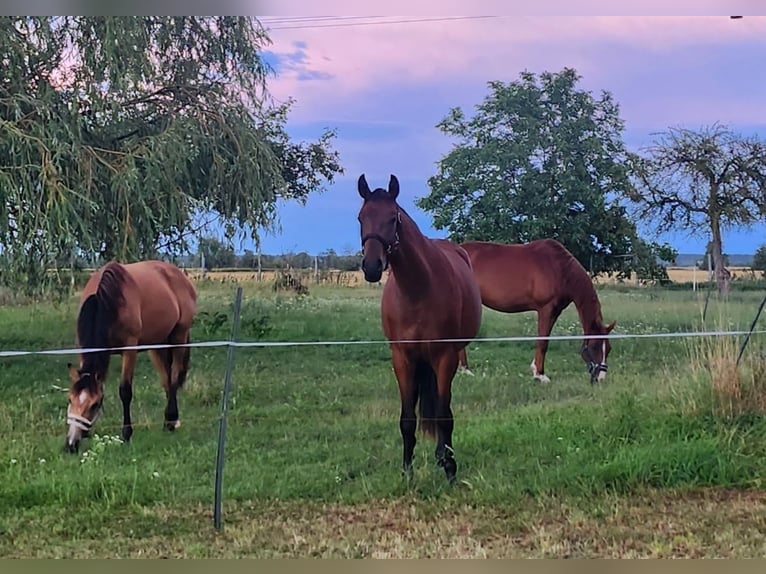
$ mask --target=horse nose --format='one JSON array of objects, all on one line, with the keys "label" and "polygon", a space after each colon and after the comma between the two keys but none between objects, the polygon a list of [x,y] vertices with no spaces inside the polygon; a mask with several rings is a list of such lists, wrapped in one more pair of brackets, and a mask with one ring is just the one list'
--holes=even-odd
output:
[{"label": "horse nose", "polygon": [[67,440],[65,446],[65,451],[71,454],[75,454],[78,452],[79,448],[80,441],[79,440],[71,441]]},{"label": "horse nose", "polygon": [[362,264],[362,268],[366,280],[373,283],[378,282],[381,278],[383,270],[383,262],[379,258],[371,262],[363,260]]}]

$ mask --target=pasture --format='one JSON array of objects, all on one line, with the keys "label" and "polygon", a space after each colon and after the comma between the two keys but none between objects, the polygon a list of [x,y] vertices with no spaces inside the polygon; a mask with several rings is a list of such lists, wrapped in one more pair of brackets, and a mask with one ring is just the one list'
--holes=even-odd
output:
[{"label": "pasture", "polygon": [[[147,355],[138,357],[132,410],[135,430],[130,446],[117,443],[122,415],[117,390],[117,357],[112,360],[102,418],[78,455],[64,454],[67,364],[75,356],[30,356],[0,359],[0,556],[7,557],[707,557],[761,557],[766,555],[766,493],[766,423],[757,401],[766,396],[765,337],[754,336],[738,375],[732,367],[739,339],[654,338],[614,340],[606,383],[591,387],[577,341],[552,341],[545,366],[552,383],[541,386],[528,372],[535,342],[473,342],[467,351],[474,377],[459,373],[453,385],[454,445],[459,466],[457,483],[450,487],[434,460],[434,444],[418,435],[412,483],[402,481],[398,394],[387,344],[237,348],[227,436],[222,534],[214,532],[212,520],[214,466],[226,348],[193,348],[188,381],[179,395],[180,427],[174,434],[161,430],[165,398]],[[274,292],[268,282],[245,282],[240,340],[290,341],[381,340],[378,286],[311,286],[308,296]],[[701,325],[701,297],[688,291],[603,285],[599,290],[605,321],[617,320],[616,334],[748,328],[763,292],[734,290],[726,302],[711,301],[706,325]],[[0,307],[0,350],[73,347],[76,300],[64,303]],[[210,280],[198,282],[200,311],[192,332],[193,341],[226,339],[230,332],[233,283]],[[485,309],[480,337],[536,334],[535,314],[505,315]],[[553,334],[581,334],[575,310],[571,305],[556,323]]]}]

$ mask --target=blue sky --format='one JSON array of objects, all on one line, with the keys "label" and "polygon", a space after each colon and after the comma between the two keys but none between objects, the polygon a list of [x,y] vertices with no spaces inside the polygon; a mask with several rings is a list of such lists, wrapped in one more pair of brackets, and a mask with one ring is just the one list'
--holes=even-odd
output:
[{"label": "blue sky", "polygon": [[[443,237],[445,233],[432,228],[430,215],[414,207],[413,199],[428,194],[427,179],[435,173],[437,161],[450,149],[450,142],[435,126],[451,107],[459,106],[468,112],[487,95],[487,80],[513,81],[524,69],[538,73],[573,67],[583,76],[581,87],[592,91],[609,90],[615,96],[626,124],[625,141],[633,150],[649,143],[652,133],[674,126],[697,127],[719,121],[743,133],[766,137],[766,75],[761,72],[766,61],[766,17],[750,17],[733,21],[725,17],[499,17],[490,19],[422,22],[322,28],[308,24],[293,29],[287,21],[271,16],[262,18],[273,40],[267,57],[277,71],[267,84],[276,100],[296,99],[289,123],[290,134],[297,139],[315,139],[327,126],[338,131],[335,147],[347,172],[323,193],[312,196],[306,205],[284,203],[280,210],[281,232],[262,235],[264,253],[299,251],[318,253],[331,247],[339,252],[354,251],[359,247],[357,177],[364,171],[371,186],[385,186],[391,173],[398,175],[401,185],[400,201],[428,236]],[[751,253],[766,240],[766,225],[747,231],[727,231],[723,249],[730,253]],[[680,232],[659,237],[672,243],[681,252],[703,252],[707,239]],[[246,241],[238,250],[253,246]]]}]

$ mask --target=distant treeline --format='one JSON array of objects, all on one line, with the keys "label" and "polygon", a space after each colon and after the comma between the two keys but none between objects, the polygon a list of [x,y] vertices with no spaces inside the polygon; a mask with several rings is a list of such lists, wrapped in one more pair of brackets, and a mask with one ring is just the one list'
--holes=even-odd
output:
[{"label": "distant treeline", "polygon": [[[361,253],[339,255],[332,249],[315,256],[304,252],[277,255],[269,254],[260,254],[260,269],[264,270],[285,269],[312,269],[316,267],[320,269],[331,269],[343,271],[352,271],[360,269]],[[259,269],[258,255],[252,251],[247,250],[242,254],[235,254],[230,248],[206,250],[204,254],[204,266],[207,270],[220,269]],[[199,268],[203,265],[203,253],[189,255],[175,256],[164,254],[157,256],[161,259],[172,262],[180,267]],[[72,261],[59,261],[60,268],[68,268],[72,262],[76,269],[94,269],[106,262],[98,258],[89,258],[79,257]]]}]

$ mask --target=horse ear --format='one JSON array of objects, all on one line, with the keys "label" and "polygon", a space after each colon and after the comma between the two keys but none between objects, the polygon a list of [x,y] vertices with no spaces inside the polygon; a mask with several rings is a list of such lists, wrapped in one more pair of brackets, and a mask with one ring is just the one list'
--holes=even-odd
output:
[{"label": "horse ear", "polygon": [[391,174],[389,183],[388,188],[388,192],[391,198],[394,199],[398,196],[400,188],[399,187],[399,182],[395,175]]},{"label": "horse ear", "polygon": [[607,334],[611,332],[615,327],[616,325],[616,321],[612,321],[606,328],[606,332]]},{"label": "horse ear", "polygon": [[362,174],[358,180],[358,190],[359,194],[362,198],[366,200],[369,196],[371,192],[368,184],[366,180],[365,174]]},{"label": "horse ear", "polygon": [[75,366],[70,363],[67,363],[67,366],[70,380],[72,383],[76,383],[79,379],[80,378],[79,373]]}]

